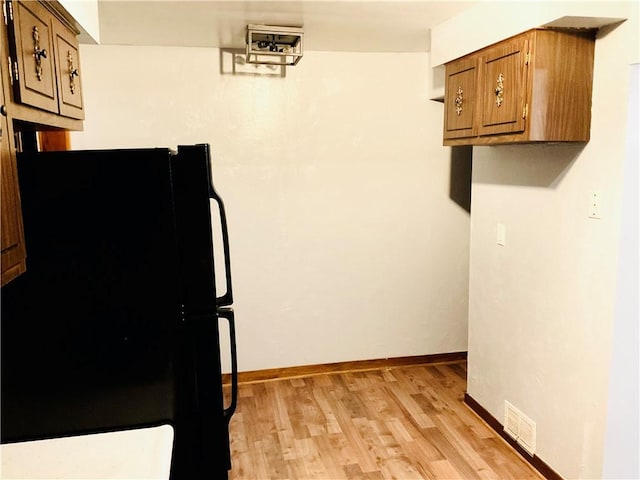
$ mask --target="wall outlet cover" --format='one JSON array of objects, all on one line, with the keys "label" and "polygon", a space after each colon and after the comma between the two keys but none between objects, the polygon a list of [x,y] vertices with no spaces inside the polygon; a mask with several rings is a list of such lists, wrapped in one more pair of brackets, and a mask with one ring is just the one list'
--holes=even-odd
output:
[{"label": "wall outlet cover", "polygon": [[498,223],[496,227],[496,241],[497,245],[504,246],[505,246],[506,242],[506,228],[505,224],[499,223]]},{"label": "wall outlet cover", "polygon": [[601,218],[601,204],[602,200],[599,192],[590,192],[589,197],[589,203],[588,218],[599,219]]}]

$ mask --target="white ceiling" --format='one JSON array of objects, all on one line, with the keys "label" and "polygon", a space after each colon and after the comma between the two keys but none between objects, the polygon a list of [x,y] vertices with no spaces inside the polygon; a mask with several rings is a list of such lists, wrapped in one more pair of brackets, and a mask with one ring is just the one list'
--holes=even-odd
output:
[{"label": "white ceiling", "polygon": [[99,0],[99,7],[101,44],[244,48],[247,24],[257,24],[304,27],[305,50],[335,51],[417,52],[430,50],[430,28],[472,6],[476,2],[415,0],[372,1],[358,0],[326,1],[299,0],[295,1],[249,1],[233,0],[229,1],[205,0],[187,1],[141,0],[137,1]]}]

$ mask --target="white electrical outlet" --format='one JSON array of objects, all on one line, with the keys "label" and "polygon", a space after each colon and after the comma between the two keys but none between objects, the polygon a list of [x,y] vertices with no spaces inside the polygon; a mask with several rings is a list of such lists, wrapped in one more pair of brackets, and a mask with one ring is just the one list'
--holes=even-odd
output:
[{"label": "white electrical outlet", "polygon": [[535,452],[536,442],[536,424],[514,406],[505,400],[504,421],[504,431],[511,437],[526,451],[533,456]]}]

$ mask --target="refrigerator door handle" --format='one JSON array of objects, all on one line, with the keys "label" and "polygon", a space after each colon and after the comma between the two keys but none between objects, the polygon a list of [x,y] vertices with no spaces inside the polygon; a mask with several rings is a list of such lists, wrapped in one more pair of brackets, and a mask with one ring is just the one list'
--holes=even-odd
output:
[{"label": "refrigerator door handle", "polygon": [[231,377],[232,381],[231,390],[231,402],[228,408],[224,409],[223,416],[228,424],[236,409],[237,404],[238,388],[237,356],[235,330],[235,317],[233,309],[229,308],[219,308],[216,315],[220,318],[225,318],[229,324],[229,329],[231,361]]},{"label": "refrigerator door handle", "polygon": [[223,201],[210,182],[209,191],[209,197],[216,201],[219,209],[224,255],[225,280],[226,284],[226,292],[221,296],[216,298],[218,306],[228,306],[233,303],[233,299],[231,275],[230,260],[228,230],[227,225],[226,214]]}]

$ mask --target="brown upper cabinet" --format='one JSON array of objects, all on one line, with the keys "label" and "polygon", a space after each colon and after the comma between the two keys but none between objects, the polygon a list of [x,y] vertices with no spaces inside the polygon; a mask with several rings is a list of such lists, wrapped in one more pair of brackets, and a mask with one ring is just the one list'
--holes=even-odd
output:
[{"label": "brown upper cabinet", "polygon": [[540,142],[586,142],[590,139],[591,103],[595,38],[595,31],[576,30],[534,29],[445,64],[444,128],[443,145],[486,145]]},{"label": "brown upper cabinet", "polygon": [[22,218],[16,152],[22,148],[36,148],[36,132],[54,132],[60,135],[70,130],[82,130],[84,114],[77,36],[75,21],[60,9],[58,2],[29,0],[23,1],[2,0],[2,13],[4,21],[0,23],[0,85],[2,96],[2,109],[0,117],[0,136],[1,238],[2,242],[1,261],[1,286],[5,285],[23,273],[27,267],[27,255]]},{"label": "brown upper cabinet", "polygon": [[10,79],[13,89],[15,102],[33,107],[66,117],[77,119],[84,119],[81,78],[79,67],[79,50],[75,32],[47,6],[45,1],[6,1],[7,24],[10,58]]},{"label": "brown upper cabinet", "polygon": [[0,95],[2,100],[0,116],[0,183],[1,201],[0,205],[1,215],[1,259],[1,287],[11,281],[26,270],[26,255],[20,203],[20,196],[16,168],[16,159],[13,132],[11,123],[8,119],[4,93],[4,89],[0,89]]},{"label": "brown upper cabinet", "polygon": [[478,68],[476,59],[466,57],[450,63],[446,65],[446,78],[445,91],[450,95],[445,103],[445,125],[444,138],[449,139],[473,137],[477,135],[477,127],[475,119],[477,107],[476,103]]},{"label": "brown upper cabinet", "polygon": [[58,78],[59,108],[59,113],[64,116],[81,119],[84,119],[84,113],[82,99],[82,88],[79,70],[79,51],[78,44],[75,33],[66,28],[61,23],[53,23],[54,52],[54,56],[56,63],[56,68]]}]

